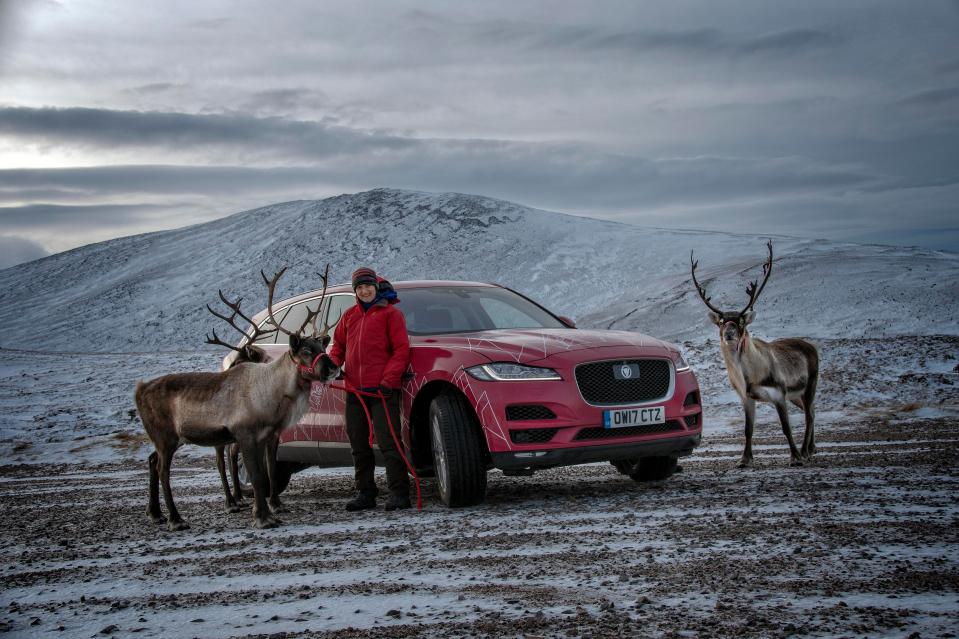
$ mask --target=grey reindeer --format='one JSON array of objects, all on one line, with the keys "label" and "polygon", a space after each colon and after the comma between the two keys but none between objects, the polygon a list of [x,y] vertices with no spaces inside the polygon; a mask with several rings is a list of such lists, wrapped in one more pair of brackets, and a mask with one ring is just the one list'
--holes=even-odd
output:
[{"label": "grey reindeer", "polygon": [[[814,403],[819,371],[819,357],[816,347],[805,340],[788,338],[766,342],[749,335],[747,327],[756,316],[753,308],[770,276],[773,262],[772,242],[768,241],[768,260],[763,265],[764,278],[760,285],[754,280],[747,285],[748,304],[739,312],[722,311],[711,304],[705,289],[696,278],[697,263],[690,254],[692,280],[700,297],[707,307],[710,320],[719,327],[721,348],[730,382],[740,398],[745,414],[745,447],[738,467],[747,467],[753,462],[752,445],[756,401],[769,402],[775,405],[781,424],[789,446],[792,466],[800,466],[811,458],[815,451],[815,416]],[[805,417],[805,430],[802,446],[799,450],[794,441],[787,410],[787,402],[791,402],[803,410]]]},{"label": "grey reindeer", "polygon": [[[254,528],[273,528],[281,523],[267,504],[270,483],[268,477],[275,474],[275,456],[267,453],[280,432],[289,425],[296,423],[307,410],[312,381],[328,382],[336,373],[323,355],[330,338],[325,330],[319,335],[305,336],[306,320],[296,333],[284,329],[274,318],[272,307],[276,284],[285,272],[285,267],[270,280],[261,272],[269,293],[268,312],[274,327],[289,336],[289,349],[286,355],[265,363],[246,361],[221,372],[176,373],[136,384],[135,401],[145,429],[156,449],[149,456],[149,497],[147,514],[156,523],[164,522],[159,503],[159,486],[162,482],[169,529],[174,531],[189,528],[175,506],[170,485],[170,470],[174,453],[184,443],[215,447],[237,443],[251,478],[254,493],[253,522]],[[214,333],[213,342],[235,348],[219,340]]]}]

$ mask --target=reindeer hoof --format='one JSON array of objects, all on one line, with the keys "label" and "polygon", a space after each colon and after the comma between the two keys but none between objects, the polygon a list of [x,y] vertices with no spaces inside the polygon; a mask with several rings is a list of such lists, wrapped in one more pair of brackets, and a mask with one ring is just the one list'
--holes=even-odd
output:
[{"label": "reindeer hoof", "polygon": [[281,503],[276,504],[269,504],[269,508],[272,514],[282,513],[289,512],[287,508]]},{"label": "reindeer hoof", "polygon": [[804,462],[802,458],[793,458],[790,462],[790,466],[793,467],[800,467],[804,465]]},{"label": "reindeer hoof", "polygon": [[189,529],[191,527],[183,520],[175,522],[172,521],[168,522],[168,529],[172,532]]},{"label": "reindeer hoof", "polygon": [[239,513],[243,511],[244,507],[238,504],[232,504],[227,506],[227,512],[232,514],[235,513]]},{"label": "reindeer hoof", "polygon": [[742,459],[737,466],[737,468],[743,469],[748,468],[752,465],[752,459]]},{"label": "reindeer hoof", "polygon": [[275,528],[279,526],[279,522],[277,520],[270,518],[264,519],[258,519],[254,520],[253,527],[257,529],[264,529]]},{"label": "reindeer hoof", "polygon": [[148,513],[148,516],[154,524],[161,524],[166,523],[166,518],[160,514],[152,514]]}]

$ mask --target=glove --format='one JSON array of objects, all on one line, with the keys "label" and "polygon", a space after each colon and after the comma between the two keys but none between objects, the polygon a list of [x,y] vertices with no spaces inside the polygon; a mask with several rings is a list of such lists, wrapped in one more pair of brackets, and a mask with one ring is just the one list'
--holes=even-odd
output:
[{"label": "glove", "polygon": [[387,399],[391,397],[393,393],[393,389],[381,384],[378,388],[380,393]]}]

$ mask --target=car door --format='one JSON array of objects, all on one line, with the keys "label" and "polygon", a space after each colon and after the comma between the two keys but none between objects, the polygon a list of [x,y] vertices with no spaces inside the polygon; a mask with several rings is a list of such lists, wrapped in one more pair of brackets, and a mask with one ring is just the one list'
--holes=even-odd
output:
[{"label": "car door", "polygon": [[[328,385],[314,382],[311,389],[309,410],[298,425],[314,442],[348,442],[344,417],[346,393],[339,388],[343,383],[341,378]],[[317,325],[328,325],[331,337],[344,312],[355,303],[355,296],[351,294],[336,294],[328,296]]]}]

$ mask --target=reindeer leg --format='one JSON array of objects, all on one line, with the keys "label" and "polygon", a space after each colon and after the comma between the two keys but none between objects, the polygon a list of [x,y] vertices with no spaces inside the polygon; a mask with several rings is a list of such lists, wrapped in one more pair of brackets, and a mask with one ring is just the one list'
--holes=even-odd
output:
[{"label": "reindeer leg", "polygon": [[810,460],[816,450],[815,441],[815,411],[812,398],[808,398],[803,400],[805,419],[805,430],[802,451],[803,459]]},{"label": "reindeer leg", "polygon": [[249,472],[253,486],[254,494],[253,516],[254,522],[252,526],[259,529],[276,527],[278,523],[269,513],[266,496],[269,491],[268,479],[264,470],[264,446],[252,439],[240,443],[244,463]]},{"label": "reindeer leg", "polygon": [[753,460],[751,444],[754,429],[755,411],[755,400],[748,398],[743,398],[742,403],[745,415],[745,446],[738,468],[745,468],[750,466]]},{"label": "reindeer leg", "polygon": [[228,455],[231,477],[233,485],[233,493],[236,503],[241,507],[246,507],[242,488],[240,483],[238,467],[238,460],[240,453],[240,448],[238,444],[232,442],[228,449]]},{"label": "reindeer leg", "polygon": [[175,447],[170,450],[163,450],[159,456],[158,463],[159,474],[163,489],[165,502],[167,507],[168,515],[167,519],[169,530],[174,531],[188,529],[189,525],[182,519],[174,503],[170,483],[170,472],[172,461],[176,448]]},{"label": "reindeer leg", "polygon": [[276,454],[279,436],[274,434],[266,444],[266,463],[270,485],[269,504],[270,510],[274,515],[286,511],[280,499],[277,491],[276,472]]},{"label": "reindeer leg", "polygon": [[148,456],[149,478],[149,495],[147,513],[151,520],[155,523],[163,523],[165,520],[160,509],[159,500],[158,454],[156,450]]},{"label": "reindeer leg", "polygon": [[225,497],[226,503],[226,510],[230,513],[235,513],[241,510],[233,496],[227,479],[224,458],[225,450],[226,446],[220,445],[215,447],[215,451],[217,467]]},{"label": "reindeer leg", "polygon": [[775,402],[775,404],[783,430],[789,446],[791,458],[790,466],[803,466],[803,458],[800,453],[795,444],[791,428],[789,421],[787,405],[785,400],[781,399]]}]

